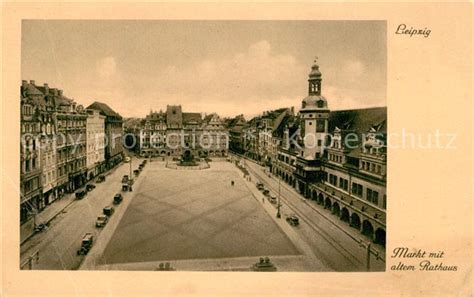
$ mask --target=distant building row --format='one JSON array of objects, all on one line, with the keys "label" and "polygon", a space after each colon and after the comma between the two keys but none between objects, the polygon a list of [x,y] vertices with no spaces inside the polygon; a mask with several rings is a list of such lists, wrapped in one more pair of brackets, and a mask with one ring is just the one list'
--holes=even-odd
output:
[{"label": "distant building row", "polygon": [[266,112],[248,121],[241,115],[227,121],[226,126],[229,130],[231,151],[249,157],[266,165],[272,173],[293,187],[306,198],[315,200],[323,207],[364,234],[377,243],[385,245],[386,231],[386,208],[387,204],[386,187],[386,167],[387,153],[386,149],[387,111],[386,107],[338,111],[330,112],[327,101],[321,94],[322,76],[318,65],[314,64],[308,78],[308,96],[303,99],[300,111],[297,115],[292,108],[284,108]]},{"label": "distant building row", "polygon": [[223,122],[219,116],[215,113],[203,116],[199,113],[187,112],[183,112],[181,105],[168,105],[165,112],[162,111],[156,112],[151,111],[144,119],[135,119],[127,122],[127,131],[133,139],[130,142],[136,152],[144,157],[169,156],[180,156],[188,151],[195,157],[203,157],[227,156],[229,136]]},{"label": "distant building row", "polygon": [[85,109],[73,100],[65,96],[62,90],[55,88],[50,88],[47,83],[42,86],[36,85],[34,81],[27,82],[23,80],[20,88],[21,110],[20,161],[20,191],[21,195],[20,208],[20,217],[21,223],[27,222],[38,212],[67,192],[72,192],[85,184],[88,180],[120,163],[123,157],[122,134],[122,117],[104,103],[95,102]]}]

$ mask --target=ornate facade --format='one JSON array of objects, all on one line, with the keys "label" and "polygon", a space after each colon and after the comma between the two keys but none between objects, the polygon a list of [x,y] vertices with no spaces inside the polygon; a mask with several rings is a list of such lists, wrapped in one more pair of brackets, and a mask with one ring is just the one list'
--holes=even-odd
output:
[{"label": "ornate facade", "polygon": [[222,156],[226,156],[228,148],[228,132],[219,116],[215,113],[208,115],[203,118],[200,113],[196,113],[182,112],[181,105],[169,105],[165,112],[152,112],[143,119],[139,127],[135,129],[139,154],[146,157],[157,156],[179,156],[189,150],[195,157]]}]

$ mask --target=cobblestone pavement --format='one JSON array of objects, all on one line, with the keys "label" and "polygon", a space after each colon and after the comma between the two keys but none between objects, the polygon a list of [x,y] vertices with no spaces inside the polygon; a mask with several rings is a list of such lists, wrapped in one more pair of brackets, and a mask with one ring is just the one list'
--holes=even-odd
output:
[{"label": "cobblestone pavement", "polygon": [[[299,255],[298,250],[251,194],[240,172],[228,161],[211,162],[211,168],[203,170],[177,170],[165,168],[164,162],[152,162],[147,165],[147,173],[142,178],[141,186],[133,191],[135,195],[99,261],[100,265],[171,260],[209,259],[245,257],[274,256],[284,256]],[[236,183],[231,185],[232,180]]]}]

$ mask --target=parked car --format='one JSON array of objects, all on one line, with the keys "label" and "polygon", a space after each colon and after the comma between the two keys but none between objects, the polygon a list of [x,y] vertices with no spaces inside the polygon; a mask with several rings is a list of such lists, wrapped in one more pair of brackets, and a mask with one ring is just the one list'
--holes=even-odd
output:
[{"label": "parked car", "polygon": [[269,196],[270,195],[270,191],[268,189],[264,189],[262,193],[266,196]]},{"label": "parked car", "polygon": [[124,175],[122,179],[122,183],[127,183],[129,179],[129,176],[128,175]]},{"label": "parked car", "polygon": [[91,191],[97,187],[93,184],[87,184],[86,187],[86,191]]},{"label": "parked car", "polygon": [[125,192],[130,191],[131,187],[128,183],[123,183],[122,186],[122,192]]},{"label": "parked car", "polygon": [[76,199],[82,199],[87,195],[87,191],[84,189],[80,189],[82,190],[78,190],[75,194]]},{"label": "parked car", "polygon": [[117,193],[114,197],[113,204],[116,204],[117,205],[121,203],[123,199],[123,196],[119,193]]},{"label": "parked car", "polygon": [[130,157],[126,156],[128,157],[125,157],[124,162],[126,163],[130,162]]},{"label": "parked car", "polygon": [[103,208],[103,214],[109,217],[114,213],[115,209],[112,205],[110,205]]},{"label": "parked car", "polygon": [[96,223],[96,227],[103,227],[107,224],[108,220],[108,217],[104,215],[101,215],[97,217]]},{"label": "parked car", "polygon": [[135,176],[139,176],[140,172],[141,171],[137,169],[133,171],[133,172]]},{"label": "parked car", "polygon": [[286,219],[286,220],[290,225],[295,226],[299,225],[299,219],[296,215],[292,214],[294,215],[289,215]]},{"label": "parked car", "polygon": [[92,233],[86,233],[83,237],[81,244],[81,246],[79,250],[77,250],[77,255],[87,255],[93,244],[93,237]]},{"label": "parked car", "polygon": [[256,185],[257,189],[261,191],[264,190],[264,186],[263,183],[259,182],[257,182]]},{"label": "parked car", "polygon": [[269,200],[271,203],[276,204],[277,202],[277,197],[273,195],[270,195]]},{"label": "parked car", "polygon": [[104,175],[99,175],[96,181],[98,183],[104,182],[106,179]]}]

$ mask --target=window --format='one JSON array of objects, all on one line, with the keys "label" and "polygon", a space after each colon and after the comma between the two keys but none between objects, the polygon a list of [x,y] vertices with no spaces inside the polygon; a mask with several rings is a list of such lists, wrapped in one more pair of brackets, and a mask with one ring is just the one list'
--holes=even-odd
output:
[{"label": "window", "polygon": [[320,138],[317,142],[317,145],[320,146],[322,145],[322,141]]},{"label": "window", "polygon": [[367,202],[368,201],[376,205],[378,205],[378,192],[374,191],[370,189],[367,189],[367,195],[366,193],[367,198]]},{"label": "window", "polygon": [[362,197],[363,192],[363,188],[362,185],[356,183],[352,183],[352,194],[353,194],[357,196]]},{"label": "window", "polygon": [[348,180],[341,178],[339,178],[339,187],[344,190],[347,191],[348,189]]},{"label": "window", "polygon": [[332,174],[330,174],[329,177],[329,183],[335,186],[337,186],[337,181],[338,177]]},{"label": "window", "polygon": [[385,209],[386,209],[386,195],[384,195],[383,198],[383,203],[382,207]]}]

